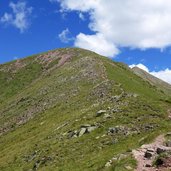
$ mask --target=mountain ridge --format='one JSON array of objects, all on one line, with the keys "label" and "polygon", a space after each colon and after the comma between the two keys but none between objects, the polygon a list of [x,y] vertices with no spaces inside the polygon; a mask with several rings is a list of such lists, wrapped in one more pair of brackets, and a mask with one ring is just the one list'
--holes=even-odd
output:
[{"label": "mountain ridge", "polygon": [[[115,62],[107,58],[90,51],[76,48],[64,48],[33,56],[17,61],[5,64],[0,66],[0,127],[0,148],[1,152],[0,157],[0,170],[75,170],[125,170],[125,166],[130,166],[133,170],[136,166],[136,162],[129,151],[143,144],[149,142],[158,135],[168,132],[170,128],[170,122],[167,111],[171,108],[171,102],[166,100],[170,98],[164,93],[155,88],[148,82],[138,76],[124,64]],[[112,158],[123,158],[112,163],[110,167],[106,167],[106,163]]]},{"label": "mountain ridge", "polygon": [[166,93],[167,94],[171,94],[171,84],[168,83],[154,76],[143,70],[138,67],[134,67],[133,69],[132,67],[133,72],[142,78],[147,81],[152,85],[155,86]]}]

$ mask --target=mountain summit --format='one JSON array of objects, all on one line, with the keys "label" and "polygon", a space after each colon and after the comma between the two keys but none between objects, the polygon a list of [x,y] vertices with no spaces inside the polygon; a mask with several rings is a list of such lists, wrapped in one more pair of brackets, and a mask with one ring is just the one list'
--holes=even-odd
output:
[{"label": "mountain summit", "polygon": [[171,103],[171,91],[164,86],[162,87],[154,80],[152,85],[149,79],[145,79],[136,73],[124,64],[115,62],[107,58],[90,51],[76,48],[63,48],[36,55],[1,65],[0,66],[0,171],[13,170],[56,170],[90,171],[99,170],[133,170],[138,165],[131,151],[137,148],[143,144],[148,143],[161,134],[167,133],[171,127],[170,115]]}]

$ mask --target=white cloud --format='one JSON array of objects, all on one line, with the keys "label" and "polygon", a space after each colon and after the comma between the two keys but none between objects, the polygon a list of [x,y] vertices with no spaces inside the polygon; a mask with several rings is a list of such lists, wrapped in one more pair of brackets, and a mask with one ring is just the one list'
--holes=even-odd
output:
[{"label": "white cloud", "polygon": [[10,1],[9,6],[12,10],[12,13],[3,13],[5,14],[1,17],[0,21],[3,23],[10,25],[12,25],[20,30],[21,33],[25,31],[29,26],[30,24],[29,20],[29,16],[31,15],[33,8],[31,7],[27,7],[27,5],[25,1],[20,1],[16,3],[11,2]]},{"label": "white cloud", "polygon": [[90,35],[86,35],[82,33],[78,34],[80,35],[77,35],[75,43],[76,48],[77,47],[84,48],[94,51],[99,54],[111,57],[114,56],[114,55],[119,53],[119,50],[111,43],[107,41],[106,40],[103,36],[102,34]]},{"label": "white cloud", "polygon": [[79,13],[79,17],[81,20],[85,20],[84,14],[83,13]]},{"label": "white cloud", "polygon": [[149,72],[149,69],[144,65],[140,63],[141,64],[136,64],[138,65],[134,64],[133,64],[128,67],[132,68],[137,67],[147,72]]},{"label": "white cloud", "polygon": [[13,20],[13,16],[11,14],[5,13],[4,14],[2,18],[1,16],[1,22],[11,22]]},{"label": "white cloud", "polygon": [[170,71],[167,67],[167,69],[157,72],[153,71],[152,73],[151,71],[151,74],[167,82],[171,84],[171,69]]},{"label": "white cloud", "polygon": [[69,35],[71,34],[68,28],[67,28],[61,32],[58,36],[61,41],[61,42],[65,43],[69,43],[69,42],[74,40],[74,38]]},{"label": "white cloud", "polygon": [[139,67],[139,68],[144,70],[145,71],[158,78],[165,81],[166,82],[170,83],[171,85],[171,70],[167,68],[167,69],[159,71],[154,71],[150,72],[149,70],[145,65],[141,64],[133,64],[128,67],[132,68],[135,67]]},{"label": "white cloud", "polygon": [[[81,33],[78,35],[75,44],[78,46],[84,42],[84,48],[90,49],[95,50],[99,49],[101,42],[96,42],[100,34],[103,38],[103,42],[105,42],[112,47],[116,48],[109,48],[107,53],[105,47],[103,54],[108,54],[113,55],[117,54],[115,49],[121,47],[127,47],[144,49],[149,48],[164,48],[171,45],[171,24],[170,20],[171,16],[171,0],[108,0],[107,2],[104,0],[50,0],[52,1],[56,1],[61,3],[61,8],[65,11],[70,11],[74,10],[81,13],[88,12],[90,15],[90,19],[89,28],[96,33],[92,36]],[[91,41],[95,42],[85,41],[85,39],[90,39],[91,36]],[[93,44],[93,49],[92,49],[91,44]],[[103,51],[103,48],[100,50]]]}]

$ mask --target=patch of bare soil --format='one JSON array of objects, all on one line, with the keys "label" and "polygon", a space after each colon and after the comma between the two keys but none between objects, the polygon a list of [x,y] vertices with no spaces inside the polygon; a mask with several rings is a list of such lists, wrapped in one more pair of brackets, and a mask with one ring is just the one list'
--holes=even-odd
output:
[{"label": "patch of bare soil", "polygon": [[160,165],[162,166],[158,168],[152,166],[153,162],[158,155],[164,151],[166,151],[171,150],[171,147],[167,147],[163,145],[165,141],[165,139],[164,135],[161,135],[157,137],[153,143],[149,144],[142,145],[140,148],[132,151],[133,155],[137,161],[137,169],[136,167],[135,171],[166,171],[171,169],[170,165],[171,163],[171,158],[167,159],[166,158],[165,166],[164,163]]},{"label": "patch of bare soil", "polygon": [[171,110],[168,110],[168,116],[170,120],[171,118]]}]

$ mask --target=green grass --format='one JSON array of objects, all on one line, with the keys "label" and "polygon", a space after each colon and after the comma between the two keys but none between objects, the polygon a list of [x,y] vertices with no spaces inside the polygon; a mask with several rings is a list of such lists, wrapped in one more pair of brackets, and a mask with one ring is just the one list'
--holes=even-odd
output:
[{"label": "green grass", "polygon": [[[150,142],[158,135],[168,131],[171,127],[166,112],[171,106],[165,99],[169,99],[166,95],[149,84],[136,75],[123,65],[112,61],[89,51],[78,49],[60,49],[59,51],[61,56],[67,53],[73,55],[73,58],[62,66],[58,68],[53,66],[59,63],[59,59],[51,62],[45,70],[43,64],[34,61],[35,57],[21,60],[28,65],[18,70],[15,74],[11,72],[1,73],[0,78],[2,85],[0,92],[4,89],[4,93],[0,98],[2,101],[0,107],[0,126],[10,130],[0,137],[0,170],[4,171],[9,170],[34,170],[35,164],[39,170],[66,170],[82,171],[107,170],[105,167],[106,162],[116,155],[125,153],[145,143]],[[68,138],[65,134],[69,131],[79,130],[81,125],[86,124],[93,124],[97,123],[101,126],[90,133],[77,138]],[[125,166],[136,167],[136,162],[130,154],[126,159],[117,162],[112,165],[109,170],[124,170]],[[108,128],[121,125],[130,130],[131,134],[126,136],[122,133],[107,136]],[[113,117],[110,119],[106,119],[102,116],[96,118],[96,112],[102,109]],[[117,101],[112,99],[113,96],[120,95],[124,92],[124,95]],[[14,74],[13,80],[9,82],[5,79]],[[150,125],[154,126],[148,130],[145,128]],[[112,112],[112,109],[118,109],[118,112]],[[10,64],[6,64],[7,69]],[[133,130],[138,130],[134,134]],[[26,121],[22,123],[22,119]]]}]

